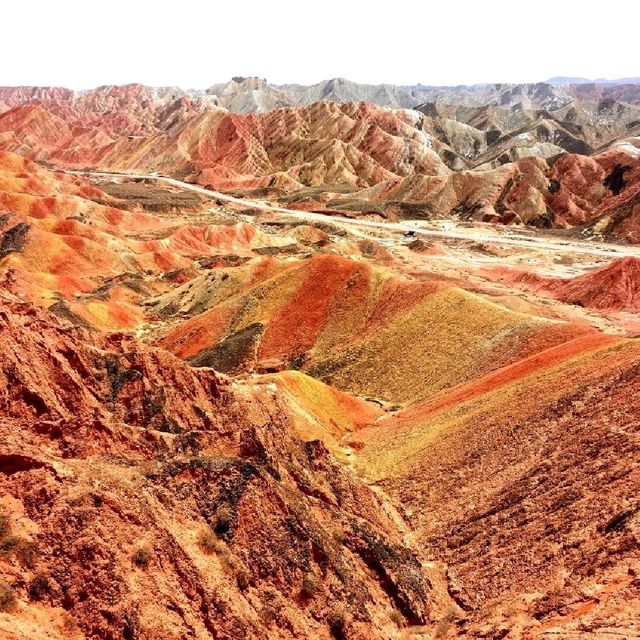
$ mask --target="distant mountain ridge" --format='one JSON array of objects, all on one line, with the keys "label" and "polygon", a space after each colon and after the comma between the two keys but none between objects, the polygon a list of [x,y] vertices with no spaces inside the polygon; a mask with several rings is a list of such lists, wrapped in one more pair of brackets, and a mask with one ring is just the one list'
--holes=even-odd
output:
[{"label": "distant mountain ridge", "polygon": [[601,78],[595,79],[591,79],[580,77],[574,77],[556,76],[544,81],[546,83],[556,86],[566,85],[587,84],[615,85],[628,84],[640,84],[640,77],[633,77],[613,79]]},{"label": "distant mountain ridge", "polygon": [[[348,211],[355,215],[428,218],[453,216],[478,220],[549,227],[589,226],[588,232],[640,243],[640,209],[637,188],[640,184],[640,85],[573,85],[554,88],[551,84],[495,85],[399,92],[393,85],[360,85],[339,78],[306,88],[296,85],[273,87],[262,78],[237,78],[200,92],[186,92],[174,87],[153,88],[134,84],[77,92],[53,88],[0,88],[0,148],[57,167],[161,172],[229,192],[278,198],[282,204],[313,210]],[[411,98],[412,108],[403,105]]]},{"label": "distant mountain ridge", "polygon": [[640,105],[640,77],[619,80],[587,81],[581,78],[567,78],[559,76],[546,82],[511,84],[503,83],[451,86],[433,86],[423,85],[403,86],[388,84],[361,84],[342,78],[329,79],[312,85],[290,84],[270,84],[265,78],[236,76],[228,82],[214,84],[206,89],[183,90],[177,87],[149,87],[138,84],[99,87],[89,90],[77,91],[56,87],[0,87],[0,112],[21,104],[32,102],[69,107],[80,112],[121,108],[132,95],[139,97],[147,105],[169,104],[179,100],[188,100],[194,109],[199,110],[216,106],[238,113],[260,113],[288,106],[306,106],[322,100],[340,103],[363,101],[394,109],[413,108],[424,103],[430,103],[474,107],[490,105],[505,107],[520,105],[524,108],[539,109],[555,109],[563,107],[576,99],[600,99],[611,98]]}]

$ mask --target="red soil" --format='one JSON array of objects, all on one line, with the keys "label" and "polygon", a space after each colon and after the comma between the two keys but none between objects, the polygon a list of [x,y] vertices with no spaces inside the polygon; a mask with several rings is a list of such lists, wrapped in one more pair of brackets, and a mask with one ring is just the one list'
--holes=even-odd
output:
[{"label": "red soil", "polygon": [[[334,320],[346,309],[358,307],[368,290],[371,273],[371,266],[335,256],[320,256],[309,262],[304,281],[287,303],[281,307],[271,321],[260,344],[259,354],[261,358],[279,357],[284,358],[306,352],[315,344],[317,337],[330,320]],[[335,301],[339,303],[340,309],[331,304]]]}]

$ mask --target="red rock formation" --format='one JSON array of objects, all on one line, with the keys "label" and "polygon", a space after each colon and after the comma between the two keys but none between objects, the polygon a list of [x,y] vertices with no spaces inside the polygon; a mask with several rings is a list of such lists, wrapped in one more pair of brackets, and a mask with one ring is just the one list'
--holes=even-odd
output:
[{"label": "red rock formation", "polygon": [[[394,608],[411,623],[421,623],[448,600],[445,592],[437,592],[437,573],[428,579],[374,493],[337,465],[319,440],[304,442],[294,437],[285,405],[263,388],[237,389],[210,369],[194,370],[162,350],[150,349],[125,336],[104,337],[65,325],[56,317],[1,293],[0,346],[0,409],[2,413],[0,459],[1,512],[32,552],[0,552],[0,580],[13,586],[19,605],[0,617],[0,629],[15,637],[39,637],[45,623],[51,637],[89,637],[182,638],[191,633],[200,636],[270,638],[278,627],[281,637],[334,637],[337,625],[353,638],[389,637]],[[29,613],[34,609],[46,612],[40,620]]]},{"label": "red rock formation", "polygon": [[[336,256],[317,256],[301,262],[260,265],[253,263],[216,273],[205,274],[154,301],[155,311],[160,317],[194,315],[171,330],[160,342],[165,348],[199,366],[209,366],[235,373],[249,370],[297,368],[352,393],[403,403],[418,401],[464,379],[472,379],[538,351],[572,340],[587,330],[573,325],[540,322],[508,311],[438,279],[413,280],[399,277],[380,268]],[[467,346],[452,363],[451,354],[460,340]]]},{"label": "red rock formation", "polygon": [[0,210],[9,212],[0,217],[0,265],[3,269],[6,286],[45,306],[61,304],[90,324],[111,329],[132,328],[142,321],[141,310],[136,303],[142,291],[166,291],[166,284],[162,277],[166,272],[190,268],[196,260],[226,254],[250,257],[260,250],[296,244],[294,238],[275,238],[247,224],[225,226],[184,224],[178,228],[166,220],[137,210],[127,211],[104,204],[117,202],[82,178],[47,172],[33,162],[15,154],[0,154]]},{"label": "red rock formation", "polygon": [[569,90],[577,99],[584,100],[590,100],[606,98],[623,101],[631,103],[640,104],[640,85],[636,84],[619,84],[609,85],[594,83],[585,83],[581,84],[570,85]]},{"label": "red rock formation", "polygon": [[604,310],[611,310],[640,311],[640,260],[633,258],[624,258],[613,262],[606,266],[581,276],[568,280],[563,283],[550,287],[551,291],[561,300],[582,306]]},{"label": "red rock formation", "polygon": [[[61,166],[168,172],[222,190],[286,197],[286,204],[308,209],[323,208],[396,216],[444,217],[453,215],[487,222],[522,223],[546,227],[590,226],[594,233],[634,242],[640,240],[638,198],[639,153],[635,137],[592,156],[569,154],[553,157],[564,148],[588,151],[633,129],[635,107],[616,103],[596,105],[602,123],[594,122],[594,107],[587,104],[556,109],[543,123],[536,112],[516,118],[497,109],[466,110],[434,105],[436,119],[406,110],[390,110],[362,102],[340,104],[324,101],[305,107],[288,107],[261,114],[242,115],[230,113],[170,88],[156,90],[136,84],[119,87],[105,87],[77,96],[23,90],[4,93],[8,105],[21,104],[0,115],[0,147]],[[488,162],[476,170],[451,173],[436,152],[446,159],[445,147],[468,144],[483,148]],[[545,145],[548,138],[565,145],[549,153],[533,150],[537,158],[514,152],[530,133],[518,133],[521,119]],[[469,142],[471,127],[513,131],[488,144],[483,130]],[[513,161],[491,170],[490,146],[501,158]],[[566,141],[579,130],[585,132],[584,148]]]},{"label": "red rock formation", "polygon": [[564,302],[602,311],[620,311],[635,312],[640,311],[640,259],[629,257],[615,260],[604,266],[576,277],[567,279],[550,278],[519,271],[501,270],[499,275],[504,281],[518,283],[527,288],[542,292]]}]

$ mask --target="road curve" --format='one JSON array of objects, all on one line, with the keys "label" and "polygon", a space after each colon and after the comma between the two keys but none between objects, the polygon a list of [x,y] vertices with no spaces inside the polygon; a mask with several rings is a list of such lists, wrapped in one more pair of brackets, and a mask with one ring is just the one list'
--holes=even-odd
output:
[{"label": "road curve", "polygon": [[402,233],[411,232],[418,236],[422,236],[519,246],[537,250],[568,253],[574,253],[615,258],[628,257],[640,257],[640,247],[620,245],[609,243],[572,240],[559,240],[542,235],[532,236],[513,234],[505,237],[489,233],[476,233],[472,236],[461,231],[449,230],[426,229],[402,223],[390,223],[351,219],[317,213],[288,209],[229,195],[175,179],[159,175],[97,171],[78,171],[68,170],[63,172],[72,174],[97,177],[113,177],[150,180],[161,182],[223,201],[230,202],[251,209],[273,212],[303,220],[313,220],[348,226],[376,228]]}]

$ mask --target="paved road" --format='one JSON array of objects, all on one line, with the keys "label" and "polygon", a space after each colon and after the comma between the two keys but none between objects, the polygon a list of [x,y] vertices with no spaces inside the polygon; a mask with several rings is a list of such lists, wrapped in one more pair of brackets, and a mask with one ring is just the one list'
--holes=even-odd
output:
[{"label": "paved road", "polygon": [[401,233],[412,232],[417,236],[423,236],[463,240],[504,245],[513,245],[539,250],[567,253],[574,253],[615,258],[626,257],[640,257],[640,247],[599,242],[572,240],[561,240],[538,233],[536,236],[514,233],[509,228],[509,235],[502,235],[488,231],[491,227],[487,225],[487,231],[476,229],[472,232],[452,229],[429,229],[404,223],[390,223],[350,219],[324,214],[287,209],[248,199],[235,197],[172,178],[147,174],[124,173],[97,171],[67,171],[67,173],[98,177],[114,177],[151,180],[164,183],[220,200],[240,205],[245,208],[273,212],[299,219],[318,221],[347,226],[377,228]]}]

